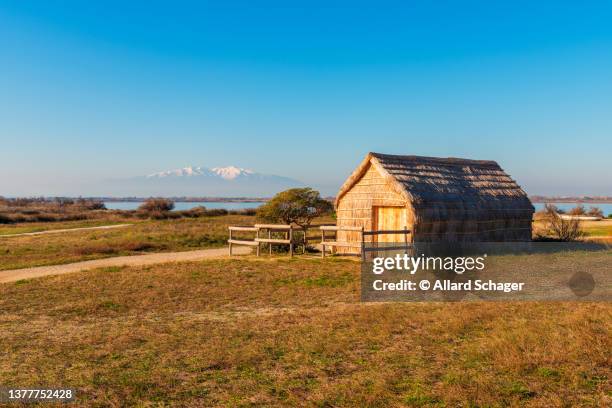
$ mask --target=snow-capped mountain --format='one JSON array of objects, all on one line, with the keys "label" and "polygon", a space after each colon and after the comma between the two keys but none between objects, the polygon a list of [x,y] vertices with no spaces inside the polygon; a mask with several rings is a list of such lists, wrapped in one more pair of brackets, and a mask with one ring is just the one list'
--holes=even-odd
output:
[{"label": "snow-capped mountain", "polygon": [[231,197],[244,196],[256,197],[269,196],[288,188],[304,186],[302,182],[283,176],[263,174],[236,166],[219,167],[189,166],[182,168],[157,172],[148,175],[109,181],[100,186],[99,195],[112,196],[219,196]]},{"label": "snow-capped mountain", "polygon": [[159,172],[151,174],[146,176],[148,178],[159,178],[177,176],[197,176],[207,174],[211,171],[207,168],[190,166],[184,168]]},{"label": "snow-capped mountain", "polygon": [[176,176],[180,177],[185,176],[218,176],[226,180],[232,180],[238,178],[236,177],[255,175],[256,173],[250,170],[233,166],[208,168],[199,166],[196,167],[192,166],[183,168],[159,172],[148,175],[147,178],[160,178]]},{"label": "snow-capped mountain", "polygon": [[248,176],[256,174],[253,171],[233,166],[229,166],[227,167],[216,167],[211,169],[214,173],[227,180],[231,180],[241,176]]}]

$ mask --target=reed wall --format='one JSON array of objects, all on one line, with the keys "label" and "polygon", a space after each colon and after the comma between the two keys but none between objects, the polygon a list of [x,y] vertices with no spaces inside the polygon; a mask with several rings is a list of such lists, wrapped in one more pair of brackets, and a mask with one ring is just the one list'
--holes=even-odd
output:
[{"label": "reed wall", "polygon": [[[370,164],[363,174],[363,175],[343,197],[339,201],[336,209],[338,226],[362,227],[366,230],[372,230],[373,211],[372,210],[373,206],[406,206],[407,203],[405,198],[393,190],[386,179]],[[361,237],[359,232],[345,231],[338,231],[337,236],[339,241],[361,243]],[[339,248],[338,252],[345,252],[357,253],[360,248]]]}]

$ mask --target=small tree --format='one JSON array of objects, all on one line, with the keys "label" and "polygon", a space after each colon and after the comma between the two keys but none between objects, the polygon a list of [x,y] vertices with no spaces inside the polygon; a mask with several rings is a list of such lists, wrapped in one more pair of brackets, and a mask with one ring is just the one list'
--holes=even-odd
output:
[{"label": "small tree", "polygon": [[310,188],[294,188],[279,193],[257,210],[257,217],[263,221],[272,222],[281,222],[287,224],[296,224],[304,229],[305,245],[307,231],[313,219],[317,217],[331,212],[333,208],[331,202],[322,198],[319,192]]}]

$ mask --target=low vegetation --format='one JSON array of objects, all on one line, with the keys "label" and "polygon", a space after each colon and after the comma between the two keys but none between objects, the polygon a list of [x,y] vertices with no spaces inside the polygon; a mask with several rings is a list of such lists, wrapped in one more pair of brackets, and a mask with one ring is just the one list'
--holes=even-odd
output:
[{"label": "low vegetation", "polygon": [[610,368],[612,307],[606,303],[359,303],[359,262],[334,259],[242,259],[128,268],[116,267],[0,285],[0,374],[4,386],[43,384],[77,388],[78,406],[306,406],[335,407],[370,406],[609,406],[612,374]]},{"label": "low vegetation", "polygon": [[137,210],[107,210],[102,202],[94,200],[78,199],[46,199],[42,198],[34,199],[6,199],[0,197],[0,223],[5,225],[29,223],[53,223],[75,221],[89,221],[104,220],[113,221],[143,219],[169,219],[192,218],[233,214],[242,215],[255,215],[255,209],[234,210],[218,209],[207,209],[201,205],[188,210],[174,211],[174,204],[171,200],[160,198],[147,199]]},{"label": "low vegetation", "polygon": [[170,211],[174,209],[174,202],[168,199],[160,198],[152,198],[145,201],[140,205],[138,209],[142,211],[149,212],[166,212]]},{"label": "low vegetation", "polygon": [[546,204],[545,211],[541,219],[544,223],[544,233],[542,233],[536,238],[539,240],[553,240],[566,242],[575,241],[584,236],[585,234],[578,219],[569,218],[567,219],[560,216],[557,210],[554,206]]},{"label": "low vegetation", "polygon": [[[225,215],[188,218],[159,220],[121,219],[134,224],[128,227],[104,230],[85,230],[46,235],[30,236],[0,237],[0,270],[65,263],[123,255],[132,255],[147,252],[168,252],[220,247],[226,245],[228,225],[254,223],[255,216],[237,215]],[[19,228],[21,224],[11,226],[1,232],[10,233],[23,232]],[[82,227],[82,224],[61,223],[62,228]]]},{"label": "low vegetation", "polygon": [[105,207],[102,202],[94,200],[76,199],[49,199],[37,198],[27,199],[23,198],[15,199],[7,199],[0,197],[0,224],[7,224],[29,222],[50,222],[67,221],[84,220],[98,217],[104,213]]},{"label": "low vegetation", "polygon": [[587,216],[600,218],[604,218],[604,214],[602,210],[598,207],[594,206],[590,206],[588,210],[581,204],[579,204],[575,207],[566,212],[553,204],[547,203],[541,210],[536,213],[536,218],[544,218],[551,212],[558,214],[564,214],[578,216]]},{"label": "low vegetation", "polygon": [[588,210],[582,205],[579,204],[568,212],[569,215],[588,216],[592,217],[603,218],[604,216],[603,212],[600,208],[591,206]]}]

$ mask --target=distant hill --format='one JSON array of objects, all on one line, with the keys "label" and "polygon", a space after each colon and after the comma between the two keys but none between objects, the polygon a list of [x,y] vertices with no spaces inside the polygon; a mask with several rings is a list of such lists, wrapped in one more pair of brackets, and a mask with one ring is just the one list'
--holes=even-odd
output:
[{"label": "distant hill", "polygon": [[254,171],[234,166],[209,168],[201,166],[190,166],[183,168],[157,172],[149,175],[120,179],[109,180],[96,187],[96,195],[105,196],[138,196],[142,197],[153,196],[191,196],[262,197],[271,196],[280,191],[290,188],[305,186],[302,182],[291,178],[275,175],[262,174]]}]

